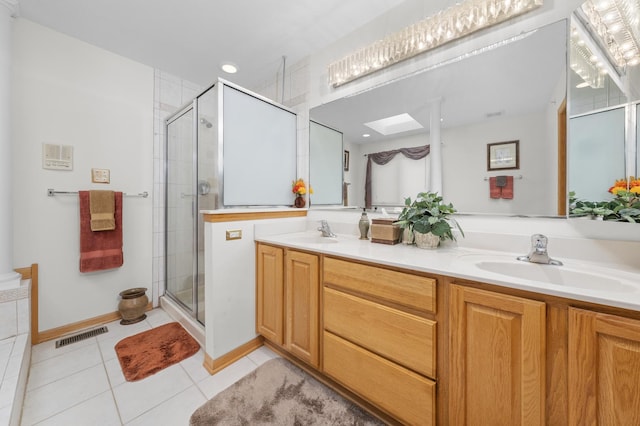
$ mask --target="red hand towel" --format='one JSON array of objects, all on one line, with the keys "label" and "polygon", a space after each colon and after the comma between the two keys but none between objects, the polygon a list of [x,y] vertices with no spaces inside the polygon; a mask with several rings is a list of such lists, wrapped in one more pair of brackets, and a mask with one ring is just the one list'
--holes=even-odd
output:
[{"label": "red hand towel", "polygon": [[505,199],[513,199],[514,195],[514,185],[513,176],[507,176],[507,181],[506,186],[502,188],[502,198]]},{"label": "red hand towel", "polygon": [[501,198],[501,192],[502,188],[498,187],[497,186],[496,177],[491,177],[489,178],[490,190],[490,198],[494,199],[498,199]]},{"label": "red hand towel", "polygon": [[91,224],[90,201],[89,191],[79,191],[80,225],[80,272],[91,272],[119,267],[123,265],[122,236],[122,192],[115,192],[115,230],[95,232],[91,231]]}]

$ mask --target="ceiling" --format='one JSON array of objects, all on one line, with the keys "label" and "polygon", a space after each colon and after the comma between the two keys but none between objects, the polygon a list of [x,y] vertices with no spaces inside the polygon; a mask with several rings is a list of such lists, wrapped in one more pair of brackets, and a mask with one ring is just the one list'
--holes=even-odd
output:
[{"label": "ceiling", "polygon": [[[104,49],[204,86],[212,82],[219,76],[250,89],[275,76],[281,68],[283,55],[289,65],[325,47],[399,4],[404,0],[274,0],[267,1],[247,0],[20,0],[17,7],[19,16]],[[227,60],[239,67],[238,74],[230,75],[220,72],[220,65]]]},{"label": "ceiling", "polygon": [[[428,132],[430,125],[430,100],[441,99],[442,128],[454,128],[486,121],[498,116],[518,116],[546,110],[553,96],[553,92],[565,77],[567,48],[566,27],[563,21],[539,29],[527,36],[510,44],[400,80],[354,96],[340,99],[312,109],[310,115],[312,119],[342,132],[345,140],[354,143],[368,143]],[[364,123],[407,112],[425,128],[394,135],[384,136],[365,126]],[[367,139],[362,137],[363,133],[371,134]]]}]

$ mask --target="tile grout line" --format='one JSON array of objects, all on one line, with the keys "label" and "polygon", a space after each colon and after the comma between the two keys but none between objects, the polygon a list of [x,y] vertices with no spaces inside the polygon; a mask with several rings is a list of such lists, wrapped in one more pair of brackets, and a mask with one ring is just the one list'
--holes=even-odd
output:
[{"label": "tile grout line", "polygon": [[[107,381],[109,385],[109,391],[115,407],[120,423],[120,425],[124,425],[122,414],[120,413],[120,409],[117,403],[114,392],[114,388],[106,366],[106,363],[103,352],[99,344],[98,343],[98,348],[102,362],[103,368],[105,373],[107,377]],[[118,362],[119,364],[119,359]]]},{"label": "tile grout line", "polygon": [[[63,412],[67,411],[96,397],[108,391],[104,391],[99,393],[88,398],[77,401],[74,404],[59,411],[57,411],[44,418],[37,421],[36,423],[32,423],[32,425],[36,425],[63,413]],[[48,385],[73,376],[77,374],[81,373],[96,367],[100,364],[97,364],[92,366],[76,372],[72,374],[66,376],[60,379],[55,380],[47,384]],[[25,398],[26,401],[27,394],[34,390],[26,391]],[[34,389],[39,389],[44,386],[39,387]]]},{"label": "tile grout line", "polygon": [[[72,373],[45,383],[33,388],[29,388],[29,379],[31,379],[31,370],[34,364],[31,364],[29,368],[29,374],[25,388],[25,393],[29,393],[42,388],[49,385],[60,381],[86,371],[99,365],[100,361],[94,364],[80,370],[75,371]],[[53,360],[58,357],[69,354],[79,349],[84,349],[89,347],[92,345],[87,344],[73,351],[62,354],[55,357],[49,358],[43,361]],[[95,343],[97,346],[98,351],[102,361],[102,355],[99,346],[96,341]]]}]

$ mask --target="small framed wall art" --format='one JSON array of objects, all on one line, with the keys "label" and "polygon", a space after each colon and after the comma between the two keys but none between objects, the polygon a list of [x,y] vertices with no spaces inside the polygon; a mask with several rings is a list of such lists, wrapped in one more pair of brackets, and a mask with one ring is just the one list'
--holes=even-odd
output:
[{"label": "small framed wall art", "polygon": [[348,150],[344,150],[344,158],[343,163],[344,167],[344,171],[349,171],[349,168],[350,154]]},{"label": "small framed wall art", "polygon": [[487,170],[490,171],[500,170],[519,169],[519,142],[518,140],[512,141],[487,144]]}]

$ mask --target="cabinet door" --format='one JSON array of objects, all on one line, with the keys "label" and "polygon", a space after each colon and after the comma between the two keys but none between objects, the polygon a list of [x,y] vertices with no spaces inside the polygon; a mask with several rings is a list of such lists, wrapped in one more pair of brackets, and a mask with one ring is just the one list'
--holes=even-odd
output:
[{"label": "cabinet door", "polygon": [[449,411],[450,425],[544,425],[545,393],[545,303],[457,285],[451,285],[450,302],[450,407]]},{"label": "cabinet door", "polygon": [[286,268],[285,301],[286,322],[285,327],[286,332],[285,347],[291,353],[315,367],[319,367],[319,324],[318,320],[319,304],[318,256],[300,252],[288,250],[285,257]]},{"label": "cabinet door", "polygon": [[281,345],[283,344],[283,300],[284,296],[283,253],[283,249],[261,244],[257,245],[257,304],[256,308],[257,316],[257,332],[274,343]]},{"label": "cabinet door", "polygon": [[569,308],[568,378],[569,384],[569,424],[582,425],[640,425],[640,321],[578,309]]}]

